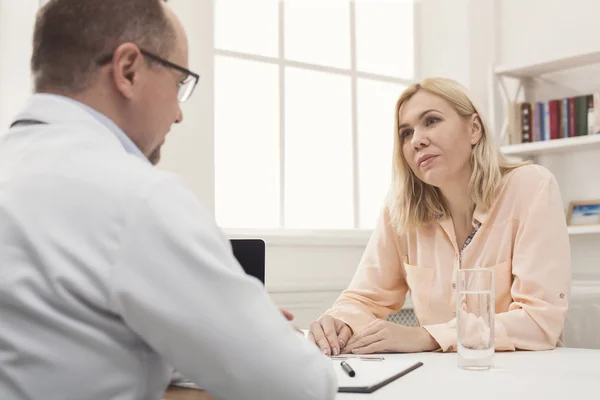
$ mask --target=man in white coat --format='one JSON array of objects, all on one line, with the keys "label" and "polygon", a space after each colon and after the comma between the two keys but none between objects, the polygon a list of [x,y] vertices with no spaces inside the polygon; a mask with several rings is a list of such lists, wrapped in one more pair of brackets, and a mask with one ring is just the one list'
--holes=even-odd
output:
[{"label": "man in white coat", "polygon": [[31,65],[35,92],[8,131],[0,135],[0,400],[161,399],[173,367],[218,399],[287,400],[334,399],[337,385],[331,362],[295,330],[270,300],[259,281],[244,274],[232,253],[229,242],[187,187],[176,176],[153,168],[170,125],[183,121],[179,103],[189,97],[199,77],[188,70],[187,39],[179,20],[162,0],[50,0],[37,16]]}]

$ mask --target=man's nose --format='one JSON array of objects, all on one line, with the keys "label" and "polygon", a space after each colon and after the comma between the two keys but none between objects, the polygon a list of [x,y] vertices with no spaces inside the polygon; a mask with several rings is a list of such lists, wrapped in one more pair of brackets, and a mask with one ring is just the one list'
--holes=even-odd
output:
[{"label": "man's nose", "polygon": [[175,122],[177,124],[182,122],[183,120],[183,114],[181,108],[179,107],[177,116]]}]

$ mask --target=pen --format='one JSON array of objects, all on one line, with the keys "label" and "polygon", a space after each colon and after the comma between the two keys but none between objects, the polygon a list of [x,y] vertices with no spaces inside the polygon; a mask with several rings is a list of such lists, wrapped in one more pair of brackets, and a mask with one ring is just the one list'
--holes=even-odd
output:
[{"label": "pen", "polygon": [[344,371],[347,372],[350,377],[354,377],[355,376],[355,372],[351,367],[346,361],[341,361],[341,365]]},{"label": "pen", "polygon": [[366,361],[383,361],[385,358],[382,356],[357,356],[359,357],[353,356],[347,356],[343,355],[341,356],[331,356],[331,359],[336,360],[337,360],[358,359]]}]

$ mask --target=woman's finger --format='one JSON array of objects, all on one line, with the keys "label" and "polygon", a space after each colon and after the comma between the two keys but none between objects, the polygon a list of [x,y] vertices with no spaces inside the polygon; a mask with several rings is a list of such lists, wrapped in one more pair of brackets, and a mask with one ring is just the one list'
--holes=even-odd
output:
[{"label": "woman's finger", "polygon": [[376,342],[383,340],[384,336],[381,331],[376,331],[373,333],[362,337],[358,339],[352,343],[348,343],[344,349],[346,353],[358,348],[364,347]]},{"label": "woman's finger", "polygon": [[352,354],[366,354],[381,353],[386,351],[386,341],[384,340],[379,340],[363,347],[355,348],[357,349],[352,350]]},{"label": "woman's finger", "polygon": [[347,342],[346,346],[350,346],[354,345],[357,341],[362,339],[363,337],[368,336],[380,330],[381,329],[379,326],[379,321],[375,320],[364,328],[363,330],[357,333],[349,339],[348,344]]},{"label": "woman's finger", "polygon": [[340,346],[340,351],[344,348],[351,338],[352,336],[352,331],[348,325],[345,325],[339,330],[338,335],[338,339]]},{"label": "woman's finger", "polygon": [[310,326],[310,333],[314,336],[314,340],[317,345],[325,355],[329,356],[331,353],[331,349],[328,341],[321,325],[318,321],[313,321]]},{"label": "woman's finger", "polygon": [[337,331],[335,325],[335,319],[329,316],[326,316],[321,319],[321,324],[323,328],[324,334],[327,339],[329,346],[331,350],[331,355],[338,355],[341,347],[338,340]]}]

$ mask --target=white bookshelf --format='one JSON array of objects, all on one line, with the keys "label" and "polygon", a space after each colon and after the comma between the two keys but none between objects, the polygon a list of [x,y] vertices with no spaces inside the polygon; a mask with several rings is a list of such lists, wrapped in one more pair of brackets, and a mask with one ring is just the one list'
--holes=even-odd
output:
[{"label": "white bookshelf", "polygon": [[587,149],[594,147],[600,148],[600,134],[592,135],[566,138],[556,139],[538,142],[526,143],[512,145],[502,146],[502,152],[506,155],[525,157],[534,157],[540,155]]},{"label": "white bookshelf", "polygon": [[[516,103],[524,90],[527,98],[528,87],[535,79],[548,74],[596,64],[600,65],[600,50],[585,53],[568,55],[560,58],[539,60],[528,64],[510,65],[499,65],[491,68],[490,112],[491,122],[500,139],[500,143],[504,144],[508,130],[508,118],[507,111],[512,103]],[[510,144],[502,147],[506,154],[516,154],[521,151],[523,155],[529,156],[533,155],[519,145],[513,149]],[[572,142],[561,142],[562,144],[552,144],[548,147],[542,146],[541,151],[558,150],[564,145],[570,147]],[[503,98],[503,111],[499,114],[501,123],[496,119],[499,109],[497,102],[498,95]],[[511,95],[506,80],[507,78],[517,82],[518,85]],[[531,148],[538,152],[537,148]],[[536,145],[541,143],[530,143]],[[578,147],[579,143],[575,142]],[[560,141],[561,139],[553,139]]]},{"label": "white bookshelf", "polygon": [[541,60],[537,62],[523,65],[499,65],[494,70],[494,74],[502,76],[523,79],[574,68],[592,64],[600,63],[600,51],[586,53],[568,56],[562,58],[546,60]]},{"label": "white bookshelf", "polygon": [[[509,111],[515,102],[524,101],[532,102],[545,99],[551,92],[541,87],[549,82],[558,84],[550,87],[571,87],[567,81],[558,83],[552,77],[558,76],[562,79],[580,79],[576,82],[585,82],[587,67],[600,63],[600,51],[570,55],[554,59],[540,60],[528,64],[498,65],[491,68],[490,114],[493,128],[498,135],[501,144],[506,144],[509,127]],[[556,177],[559,184],[562,199],[568,204],[572,201],[600,199],[600,134],[595,134],[535,142],[500,146],[504,155],[522,159],[530,159],[548,168]],[[600,294],[600,269],[595,268],[600,256],[598,244],[600,237],[600,224],[587,226],[568,226],[568,232],[571,244],[572,272],[577,279],[572,286],[576,292],[583,295],[587,291]],[[588,84],[578,85],[579,89],[585,91],[579,94],[586,94],[598,91],[598,86],[592,87],[590,82],[589,92],[585,93]],[[563,97],[563,93],[556,96]]]},{"label": "white bookshelf", "polygon": [[589,225],[585,226],[569,226],[568,228],[568,232],[570,236],[577,235],[578,235],[600,234],[600,225]]}]

